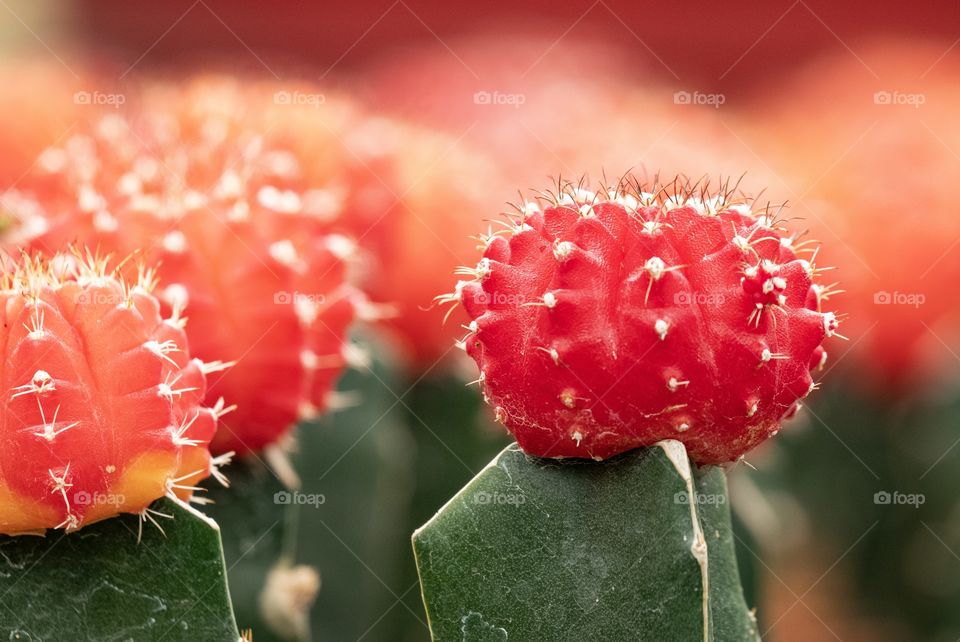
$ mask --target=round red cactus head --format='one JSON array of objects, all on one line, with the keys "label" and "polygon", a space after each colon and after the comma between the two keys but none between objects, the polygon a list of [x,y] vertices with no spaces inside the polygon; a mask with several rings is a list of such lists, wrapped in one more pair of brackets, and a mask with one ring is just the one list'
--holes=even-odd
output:
[{"label": "round red cactus head", "polygon": [[727,183],[717,188],[680,178],[665,184],[624,177],[615,188],[592,192],[572,184],[560,184],[556,194],[543,193],[518,207],[506,230],[485,236],[485,252],[476,267],[460,270],[472,279],[459,282],[449,300],[461,303],[471,318],[463,345],[480,367],[480,383],[497,416],[527,452],[538,456],[602,459],[665,439],[679,439],[697,463],[731,462],[776,432],[782,419],[796,411],[801,400],[816,387],[809,372],[827,360],[821,341],[837,332],[837,316],[821,309],[832,288],[816,284],[815,249],[786,232],[775,208],[757,208]]},{"label": "round red cactus head", "polygon": [[142,269],[137,280],[125,283],[106,267],[108,261],[77,253],[44,260],[26,257],[7,267],[0,288],[3,414],[0,459],[0,533],[13,534],[56,528],[71,530],[120,513],[140,513],[142,519],[151,519],[148,505],[164,495],[190,499],[195,483],[211,474],[223,479],[216,467],[228,458],[212,459],[208,449],[220,416],[228,411],[221,400],[209,407],[202,404],[206,391],[205,363],[191,358],[181,318],[162,318],[158,301],[151,293],[153,274]]},{"label": "round red cactus head", "polygon": [[301,418],[327,408],[335,381],[351,352],[344,339],[362,297],[346,283],[346,261],[355,246],[345,236],[328,233],[329,218],[339,212],[327,193],[304,177],[299,156],[265,138],[255,119],[246,117],[239,100],[223,102],[164,86],[131,118],[109,113],[81,126],[61,144],[45,151],[33,171],[4,200],[19,222],[7,233],[8,241],[51,253],[75,240],[121,254],[137,251],[158,269],[158,297],[171,315],[189,304],[188,334],[196,356],[232,365],[211,377],[208,401],[221,397],[239,402],[238,411],[225,418],[211,446],[215,453],[256,451],[284,436]]}]

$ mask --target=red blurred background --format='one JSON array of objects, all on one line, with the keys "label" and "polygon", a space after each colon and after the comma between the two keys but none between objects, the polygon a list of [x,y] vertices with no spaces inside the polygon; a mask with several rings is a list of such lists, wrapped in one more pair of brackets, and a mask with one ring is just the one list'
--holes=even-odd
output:
[{"label": "red blurred background", "polygon": [[154,64],[166,61],[193,64],[200,58],[224,53],[238,58],[256,57],[269,66],[295,61],[309,63],[325,73],[377,62],[386,52],[426,43],[443,47],[444,42],[480,32],[494,51],[500,38],[533,33],[558,40],[557,47],[578,38],[594,38],[630,51],[631,70],[625,72],[624,81],[636,80],[640,68],[653,68],[678,81],[695,84],[701,91],[731,92],[761,86],[776,79],[778,71],[820,51],[847,49],[862,36],[889,35],[953,39],[960,30],[960,14],[949,0],[933,0],[921,3],[809,0],[778,0],[760,3],[737,0],[721,3],[697,2],[636,3],[619,0],[571,2],[497,0],[467,3],[409,0],[339,3],[280,1],[268,5],[220,0],[170,0],[160,3],[107,0],[77,1],[74,9],[79,30],[94,43],[115,48],[125,60]]},{"label": "red blurred background", "polygon": [[[477,261],[471,234],[482,231],[519,189],[548,186],[548,176],[616,177],[628,170],[740,177],[744,188],[776,203],[787,202],[798,226],[825,243],[817,265],[835,265],[844,295],[835,299],[850,341],[831,355],[830,368],[879,400],[922,398],[955,385],[960,367],[960,307],[954,285],[960,281],[960,215],[954,190],[960,182],[960,138],[955,120],[960,107],[960,15],[955,2],[829,2],[825,0],[636,3],[617,0],[571,3],[518,0],[463,4],[433,1],[243,3],[226,0],[113,1],[77,0],[64,3],[11,3],[0,35],[9,54],[25,60],[0,67],[0,106],[7,116],[0,126],[7,153],[0,163],[0,176],[9,185],[29,168],[37,154],[82,117],[83,107],[66,97],[154,74],[176,78],[207,69],[256,77],[279,90],[309,82],[357,103],[371,119],[391,118],[412,128],[391,141],[388,161],[356,168],[373,185],[384,176],[398,203],[351,230],[380,262],[368,288],[378,300],[396,305],[399,314],[386,324],[415,374],[441,371],[460,332],[457,317],[442,327],[443,310],[432,306],[433,297],[453,287],[452,269]],[[771,636],[781,639],[896,639],[902,632],[859,614],[851,582],[838,574],[821,583],[808,566],[827,566],[834,557],[813,543],[772,571],[779,581],[770,581]],[[819,584],[805,608],[791,608],[811,584]],[[349,140],[336,140],[345,158],[358,157]]]}]

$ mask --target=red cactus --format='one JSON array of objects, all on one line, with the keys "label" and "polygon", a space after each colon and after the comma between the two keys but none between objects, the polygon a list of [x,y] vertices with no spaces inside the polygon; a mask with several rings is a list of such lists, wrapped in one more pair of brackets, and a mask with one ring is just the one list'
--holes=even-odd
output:
[{"label": "red cactus", "polygon": [[101,118],[85,131],[81,128],[61,146],[45,151],[32,175],[5,196],[8,207],[16,212],[20,225],[8,233],[8,241],[51,252],[75,240],[123,254],[136,251],[159,266],[160,298],[173,313],[188,302],[191,322],[187,330],[195,353],[203,359],[230,361],[234,365],[211,381],[209,395],[239,403],[239,410],[225,419],[212,445],[215,452],[258,450],[282,436],[303,416],[326,408],[334,381],[344,365],[345,333],[361,297],[345,281],[345,259],[354,246],[343,237],[325,233],[331,205],[323,190],[305,182],[294,154],[266,143],[254,122],[243,119],[239,102],[224,105],[205,93],[183,95],[166,88],[151,95],[150,106],[129,120],[114,114]]},{"label": "red cactus", "polygon": [[251,94],[245,102],[226,96],[217,96],[217,105],[264,105],[261,129],[281,148],[290,150],[300,161],[305,179],[333,197],[339,208],[326,222],[328,229],[357,240],[363,269],[358,271],[358,285],[373,300],[388,305],[393,312],[379,323],[410,367],[424,371],[436,367],[449,356],[456,356],[450,347],[459,333],[454,324],[442,328],[443,311],[430,305],[434,295],[446,287],[450,271],[467,260],[474,253],[471,237],[487,212],[501,204],[490,184],[506,185],[500,170],[500,159],[496,164],[457,138],[391,118],[377,117],[334,95],[326,95],[322,106],[294,103],[293,96],[319,96],[319,87],[282,88],[280,96],[291,99],[277,104],[271,99],[278,90],[276,85],[264,84],[247,89]]},{"label": "red cactus", "polygon": [[820,309],[830,290],[814,283],[817,268],[797,256],[804,251],[766,210],[754,215],[749,204],[726,189],[711,194],[707,186],[686,183],[646,186],[626,178],[616,190],[595,194],[567,184],[543,208],[528,202],[506,236],[488,235],[483,259],[449,298],[461,302],[472,319],[464,345],[481,369],[480,382],[496,413],[526,451],[539,456],[604,458],[667,438],[682,440],[697,463],[733,461],[777,431],[781,422],[815,386],[809,372],[827,358],[820,342],[836,332],[836,316]]},{"label": "red cactus", "polygon": [[[353,275],[359,288],[374,301],[384,304],[394,312],[378,323],[412,366],[424,370],[439,364],[459,332],[454,324],[438,330],[444,312],[429,308],[433,296],[446,286],[448,272],[471,257],[474,243],[468,238],[479,226],[485,213],[500,203],[485,186],[503,183],[497,165],[466,147],[462,141],[396,120],[373,115],[350,99],[314,85],[199,76],[179,88],[156,82],[145,87],[142,102],[154,106],[166,105],[196,138],[210,119],[229,124],[230,135],[244,140],[253,131],[259,135],[258,148],[297,167],[296,177],[288,182],[288,189],[301,192],[313,209],[310,219],[315,232],[341,234],[355,240],[358,248]],[[467,183],[460,180],[465,174],[475,178]]]},{"label": "red cactus", "polygon": [[357,245],[356,283],[370,298],[394,311],[378,323],[411,366],[424,370],[439,365],[459,333],[455,324],[439,329],[443,311],[429,306],[434,295],[445,287],[451,270],[473,254],[473,234],[487,211],[501,204],[488,185],[501,184],[506,188],[497,164],[474,152],[460,140],[397,120],[374,115],[349,99],[313,85],[200,76],[182,88],[153,83],[145,88],[143,101],[150,105],[174,105],[181,123],[191,123],[191,131],[201,132],[211,116],[229,124],[231,137],[254,131],[260,135],[259,148],[297,165],[297,175],[288,188],[301,191],[314,208],[310,221],[318,233],[338,233],[355,240]]},{"label": "red cactus", "polygon": [[177,316],[162,319],[158,300],[151,294],[152,274],[141,270],[138,281],[127,284],[108,271],[106,260],[60,254],[48,261],[26,258],[5,272],[0,297],[3,322],[0,332],[2,339],[3,448],[0,452],[0,533],[13,534],[61,527],[69,531],[122,512],[140,513],[142,519],[152,519],[147,506],[164,494],[189,499],[195,483],[215,472],[220,461],[211,459],[208,445],[216,429],[218,417],[226,412],[222,401],[204,406],[207,365],[191,357],[183,328],[184,320]]}]

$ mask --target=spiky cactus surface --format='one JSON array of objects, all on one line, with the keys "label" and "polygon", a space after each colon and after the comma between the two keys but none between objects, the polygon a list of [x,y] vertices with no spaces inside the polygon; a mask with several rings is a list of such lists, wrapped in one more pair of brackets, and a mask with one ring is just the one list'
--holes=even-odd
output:
[{"label": "spiky cactus surface", "polygon": [[211,405],[204,405],[209,365],[191,356],[184,330],[184,319],[177,314],[163,318],[158,300],[152,295],[153,274],[142,269],[137,280],[123,281],[100,258],[77,254],[44,259],[24,257],[15,265],[7,265],[0,290],[3,415],[3,447],[0,458],[0,533],[13,534],[59,528],[69,531],[120,513],[140,513],[142,520],[154,520],[148,505],[166,495],[188,499],[198,481],[217,471],[224,458],[212,459],[208,449],[220,416],[228,412],[221,399]]},{"label": "spiky cactus surface", "polygon": [[487,235],[482,259],[446,300],[462,304],[472,319],[463,345],[481,369],[480,383],[497,416],[527,452],[541,456],[601,459],[664,439],[679,439],[698,464],[733,461],[777,431],[781,423],[816,386],[809,372],[826,362],[823,340],[837,333],[837,315],[822,308],[831,290],[816,283],[815,250],[786,231],[777,209],[759,207],[727,184],[717,187],[684,179],[646,184],[627,176],[615,188],[593,192],[568,183],[525,204],[504,233]]}]

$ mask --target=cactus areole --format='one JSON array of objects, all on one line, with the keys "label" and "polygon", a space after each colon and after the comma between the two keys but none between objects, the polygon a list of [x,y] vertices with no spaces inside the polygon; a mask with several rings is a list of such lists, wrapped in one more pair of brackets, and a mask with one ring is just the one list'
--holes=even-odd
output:
[{"label": "cactus areole", "polygon": [[143,270],[137,282],[124,282],[108,271],[105,259],[78,255],[58,255],[48,260],[25,257],[7,268],[0,287],[2,408],[0,463],[0,533],[17,534],[59,528],[69,531],[123,512],[141,514],[141,522],[162,515],[147,508],[163,495],[189,500],[197,482],[212,474],[223,479],[216,467],[230,457],[211,458],[208,448],[220,416],[230,410],[221,402],[205,407],[206,373],[221,366],[191,359],[179,311],[163,319],[157,299],[150,293],[154,276]]},{"label": "cactus areole", "polygon": [[726,184],[712,190],[709,184],[680,178],[665,184],[646,184],[627,176],[615,188],[592,192],[572,184],[560,184],[556,194],[542,194],[519,207],[506,230],[482,237],[485,249],[477,267],[460,269],[467,276],[445,300],[462,304],[472,320],[462,345],[480,368],[479,382],[496,415],[528,453],[539,456],[602,459],[668,438],[683,442],[694,462],[707,464],[733,461],[778,431],[781,420],[793,414],[815,386],[810,371],[822,368],[827,355],[820,343],[837,332],[837,315],[822,309],[832,289],[817,284],[816,248],[789,233],[770,206],[762,209]]}]

